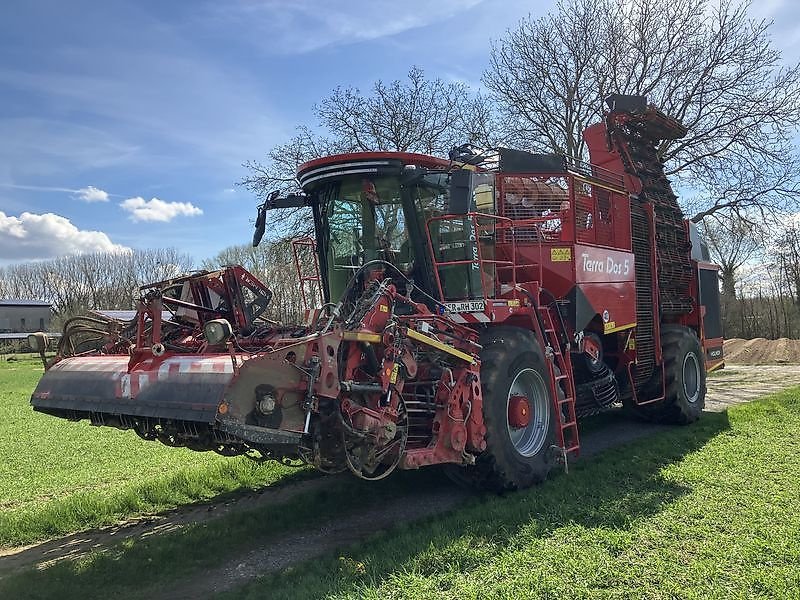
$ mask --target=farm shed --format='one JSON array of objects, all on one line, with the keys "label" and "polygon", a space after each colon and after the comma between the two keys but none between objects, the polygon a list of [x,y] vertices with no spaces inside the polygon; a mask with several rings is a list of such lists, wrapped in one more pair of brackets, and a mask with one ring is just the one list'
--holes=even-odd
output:
[{"label": "farm shed", "polygon": [[50,326],[51,314],[51,304],[47,302],[36,300],[6,299],[0,299],[0,333],[25,333],[48,330]]}]

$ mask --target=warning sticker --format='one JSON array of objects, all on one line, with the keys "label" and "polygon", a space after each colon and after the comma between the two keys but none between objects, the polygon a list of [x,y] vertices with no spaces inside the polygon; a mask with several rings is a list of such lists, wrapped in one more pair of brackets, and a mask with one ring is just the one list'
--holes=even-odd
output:
[{"label": "warning sticker", "polygon": [[616,321],[610,321],[605,323],[604,324],[604,334],[606,334],[624,330],[632,328],[636,326],[636,323],[625,324],[617,326]]},{"label": "warning sticker", "polygon": [[551,248],[550,253],[552,262],[568,262],[572,260],[572,255],[571,248],[568,247],[564,248]]}]

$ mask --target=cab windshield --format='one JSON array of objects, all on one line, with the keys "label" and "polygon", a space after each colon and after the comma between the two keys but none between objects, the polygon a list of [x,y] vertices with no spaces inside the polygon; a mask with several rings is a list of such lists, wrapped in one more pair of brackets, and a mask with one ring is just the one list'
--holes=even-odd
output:
[{"label": "cab windshield", "polygon": [[[419,238],[426,219],[442,213],[446,200],[444,185],[439,184],[439,179],[445,180],[443,175],[427,175],[423,180],[402,188],[398,176],[366,177],[358,175],[345,176],[330,183],[323,193],[326,220],[327,252],[326,259],[331,298],[335,300],[342,293],[354,271],[367,262],[378,259],[389,262],[412,278],[414,270],[415,248],[426,242]],[[406,194],[406,206],[413,207],[414,213],[409,218],[404,209],[403,194]]]}]

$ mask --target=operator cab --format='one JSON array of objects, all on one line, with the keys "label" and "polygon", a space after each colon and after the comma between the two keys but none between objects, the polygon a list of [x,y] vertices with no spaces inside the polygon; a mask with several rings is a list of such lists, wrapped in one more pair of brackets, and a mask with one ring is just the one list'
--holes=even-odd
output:
[{"label": "operator cab", "polygon": [[321,277],[329,300],[335,301],[342,295],[353,276],[369,263],[374,263],[372,269],[383,270],[389,264],[402,274],[388,273],[399,286],[405,287],[405,277],[428,294],[435,294],[425,227],[426,219],[446,213],[450,161],[409,153],[354,153],[328,157],[303,164],[298,171],[298,178],[314,210]]}]

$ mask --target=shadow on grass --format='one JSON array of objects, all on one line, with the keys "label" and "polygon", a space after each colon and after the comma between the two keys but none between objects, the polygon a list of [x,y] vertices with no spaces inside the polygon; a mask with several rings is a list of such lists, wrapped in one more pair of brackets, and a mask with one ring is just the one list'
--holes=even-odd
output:
[{"label": "shadow on grass", "polygon": [[[465,536],[509,544],[522,527],[534,527],[537,536],[545,537],[566,524],[616,528],[628,528],[632,521],[658,513],[689,490],[661,478],[660,470],[695,451],[728,427],[727,413],[705,414],[702,421],[690,427],[669,428],[577,464],[568,476],[556,476],[543,486],[501,496],[474,493],[464,495],[463,505],[449,513],[398,526],[347,552],[355,563],[366,567],[356,573],[343,572],[335,555],[292,568],[289,574],[268,576],[232,593],[229,597],[320,597],[332,593],[356,594],[364,581],[380,581],[433,546],[446,547]],[[179,530],[126,541],[86,559],[61,563],[46,569],[17,572],[0,581],[0,597],[17,598],[82,597],[140,597],[144,586],[157,597],[159,581],[173,588],[182,577],[188,581],[251,546],[255,540],[296,530],[298,536],[341,514],[357,512],[363,507],[375,507],[403,495],[409,502],[424,501],[426,494],[452,486],[436,468],[397,474],[383,482],[371,484],[351,479],[337,480],[325,488],[266,509],[238,511],[222,518],[183,527]]]}]

